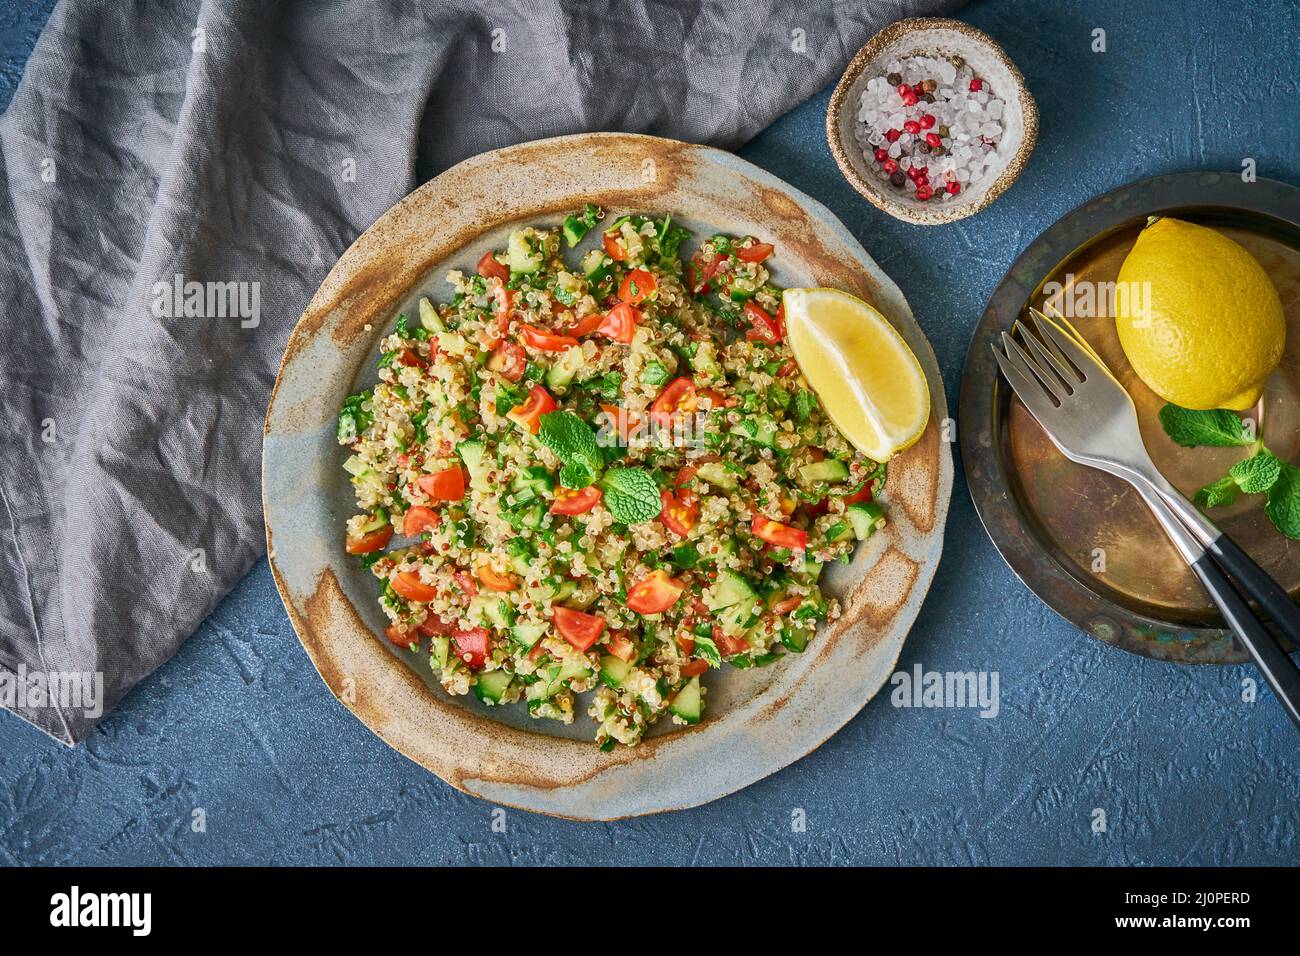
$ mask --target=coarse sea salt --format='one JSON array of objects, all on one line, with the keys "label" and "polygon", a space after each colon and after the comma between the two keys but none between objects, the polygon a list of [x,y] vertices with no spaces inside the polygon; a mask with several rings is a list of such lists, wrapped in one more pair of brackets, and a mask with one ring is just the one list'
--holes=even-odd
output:
[{"label": "coarse sea salt", "polygon": [[963,194],[987,185],[995,176],[1004,128],[1005,102],[959,57],[947,59],[914,55],[886,63],[882,73],[869,79],[861,95],[854,134],[868,165],[877,177],[916,200],[944,203],[958,200]]}]

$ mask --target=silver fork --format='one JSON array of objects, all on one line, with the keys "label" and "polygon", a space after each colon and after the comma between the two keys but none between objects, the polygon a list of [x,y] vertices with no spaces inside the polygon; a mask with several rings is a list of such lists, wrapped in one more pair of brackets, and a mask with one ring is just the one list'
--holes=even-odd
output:
[{"label": "silver fork", "polygon": [[1283,704],[1292,721],[1300,728],[1300,670],[1258,619],[1224,572],[1269,615],[1277,628],[1300,647],[1300,610],[1283,588],[1216,527],[1158,472],[1143,444],[1132,399],[1099,358],[1074,335],[1037,310],[1030,310],[1038,336],[1020,321],[1001,336],[1002,351],[993,346],[998,365],[1022,402],[1067,459],[1122,477],[1135,488],[1193,571]]}]

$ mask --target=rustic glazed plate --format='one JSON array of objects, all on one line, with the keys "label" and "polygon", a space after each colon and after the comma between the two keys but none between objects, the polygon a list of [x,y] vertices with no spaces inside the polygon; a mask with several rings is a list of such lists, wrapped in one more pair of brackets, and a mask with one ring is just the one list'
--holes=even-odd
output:
[{"label": "rustic glazed plate", "polygon": [[[1223,476],[1241,453],[1239,449],[1179,448],[1165,435],[1157,416],[1164,403],[1137,378],[1118,343],[1113,315],[1102,297],[1150,215],[1172,216],[1217,229],[1247,248],[1268,272],[1279,290],[1288,325],[1287,347],[1265,390],[1260,434],[1268,448],[1288,461],[1300,462],[1300,189],[1273,180],[1243,182],[1238,174],[1191,172],[1153,177],[1107,193],[1065,216],[1025,249],[994,292],[968,352],[960,399],[962,457],[971,496],[993,541],[1017,575],[1050,606],[1093,638],[1156,659],[1195,663],[1238,663],[1250,660],[1132,487],[1117,477],[1067,461],[998,374],[989,342],[1031,306],[1065,314],[1133,396],[1144,442],[1161,472],[1186,495]],[[1294,596],[1300,594],[1298,545],[1272,528],[1257,496],[1243,496],[1234,506],[1214,509],[1209,516]]]},{"label": "rustic glazed plate", "polygon": [[[952,480],[951,453],[936,424],[948,414],[937,364],[900,291],[828,210],[753,165],[714,149],[634,134],[587,134],[530,143],[474,157],[435,178],[394,207],[356,241],[329,274],[290,337],[265,423],[263,493],[270,565],[295,631],[330,690],[384,741],[461,790],[497,803],[573,818],[608,819],[698,805],[740,789],[806,755],[842,726],[876,693],[891,672],[938,563]],[[871,301],[903,334],[924,368],[932,395],[932,423],[919,443],[891,463],[884,496],[890,510],[887,527],[860,547],[851,565],[834,565],[823,580],[847,609],[840,621],[825,627],[807,651],[768,668],[709,673],[708,711],[702,723],[688,730],[660,723],[639,747],[599,753],[583,706],[573,726],[529,719],[523,707],[488,708],[471,697],[450,697],[436,684],[424,656],[395,649],[384,638],[375,579],[343,551],[344,522],[353,507],[334,428],[344,396],[373,382],[379,341],[422,293],[444,300],[448,268],[470,269],[485,250],[502,247],[511,227],[555,222],[587,201],[599,203],[612,213],[669,211],[699,237],[718,231],[761,236],[777,245],[775,281],[785,286],[834,286]]]}]

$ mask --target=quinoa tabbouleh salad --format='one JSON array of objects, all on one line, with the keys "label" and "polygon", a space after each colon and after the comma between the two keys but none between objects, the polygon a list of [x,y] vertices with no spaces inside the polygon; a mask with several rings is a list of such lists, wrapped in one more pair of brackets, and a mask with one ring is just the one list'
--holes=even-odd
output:
[{"label": "quinoa tabbouleh salad", "polygon": [[[776,250],[755,237],[711,236],[684,262],[681,248],[691,235],[668,215],[609,217],[591,204],[556,228],[522,228],[510,234],[506,250],[484,254],[474,275],[448,273],[454,296],[445,306],[421,299],[417,323],[403,315],[383,342],[378,385],[346,400],[337,438],[353,452],[346,462],[361,513],[348,520],[346,545],[380,580],[389,641],[415,651],[425,644],[445,690],[500,705],[525,699],[530,715],[573,722],[576,694],[596,688],[589,710],[600,746],[634,745],[666,710],[676,723],[695,724],[705,707],[700,676],[713,666],[760,667],[806,647],[820,620],[837,618],[841,609],[817,587],[824,563],[843,560],[884,521],[874,497],[885,467],[858,453],[825,416],[785,342],[781,295],[765,265]],[[562,255],[595,229],[602,241],[585,255]]]}]

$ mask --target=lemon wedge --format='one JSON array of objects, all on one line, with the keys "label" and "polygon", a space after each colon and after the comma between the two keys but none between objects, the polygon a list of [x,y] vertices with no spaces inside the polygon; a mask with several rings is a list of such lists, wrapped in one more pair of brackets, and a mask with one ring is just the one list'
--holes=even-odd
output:
[{"label": "lemon wedge", "polygon": [[855,447],[872,459],[883,462],[914,444],[924,431],[930,416],[930,392],[919,361],[893,326],[871,305],[847,293],[828,288],[796,288],[785,290],[783,300],[787,339],[799,366],[832,421]]}]

